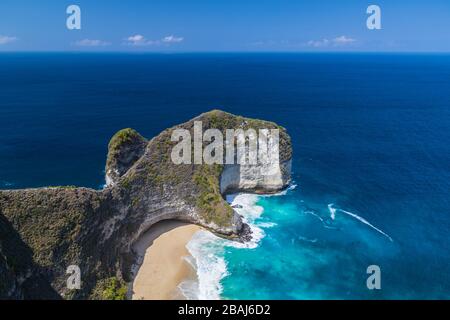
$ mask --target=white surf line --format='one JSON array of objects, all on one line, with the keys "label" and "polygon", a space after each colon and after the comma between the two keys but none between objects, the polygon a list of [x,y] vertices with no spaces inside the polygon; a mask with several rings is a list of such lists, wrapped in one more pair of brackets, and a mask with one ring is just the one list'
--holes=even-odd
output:
[{"label": "white surf line", "polygon": [[[267,197],[282,196],[286,195],[289,191],[294,190],[297,186],[298,185],[294,183],[292,184],[291,184],[285,189],[281,191],[271,194],[258,194],[258,197]],[[245,195],[245,192],[244,193]]]},{"label": "white surf line", "polygon": [[323,223],[324,223],[324,219],[314,212],[310,210],[304,211],[305,214],[309,214],[315,217],[321,221]]},{"label": "white surf line", "polygon": [[[227,202],[231,205],[239,205],[234,209],[243,217],[243,221],[249,225],[252,232],[252,238],[249,242],[241,243],[220,238],[208,231],[203,230],[196,232],[186,246],[192,258],[190,262],[196,271],[197,275],[196,281],[183,281],[179,286],[181,292],[187,299],[204,300],[220,300],[223,289],[221,280],[229,275],[227,267],[227,262],[222,254],[226,247],[233,247],[239,249],[253,249],[259,246],[259,242],[266,235],[257,221],[263,213],[264,208],[256,204],[260,195],[243,193],[227,195]],[[262,222],[268,226],[270,222]]]},{"label": "white surf line", "polygon": [[354,218],[367,225],[386,237],[392,242],[393,242],[393,239],[387,234],[378,228],[373,225],[363,218],[351,212],[340,209],[333,208],[333,204],[329,204],[328,207],[330,211],[330,215],[333,220],[335,219],[335,214],[337,210],[346,214]]},{"label": "white surf line", "polygon": [[333,221],[335,218],[336,209],[334,208],[333,207],[334,203],[330,203],[332,204],[328,204],[328,208],[330,212],[330,216]]}]

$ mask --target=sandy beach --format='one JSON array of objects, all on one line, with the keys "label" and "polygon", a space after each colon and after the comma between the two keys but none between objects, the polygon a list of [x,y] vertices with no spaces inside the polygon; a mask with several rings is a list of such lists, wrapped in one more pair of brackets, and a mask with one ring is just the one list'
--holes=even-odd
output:
[{"label": "sandy beach", "polygon": [[190,254],[185,247],[194,234],[201,228],[192,224],[188,224],[172,220],[166,220],[158,223],[151,227],[135,245],[134,248],[139,255],[143,257],[143,261],[134,280],[132,288],[132,299],[137,300],[142,299],[146,300],[163,299],[184,299],[177,287],[183,280],[194,276],[192,268],[184,258]]}]

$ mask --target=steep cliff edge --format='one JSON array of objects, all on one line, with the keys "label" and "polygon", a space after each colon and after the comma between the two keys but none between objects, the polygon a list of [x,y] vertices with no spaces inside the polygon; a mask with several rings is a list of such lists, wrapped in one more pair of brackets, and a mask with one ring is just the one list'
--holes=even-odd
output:
[{"label": "steep cliff edge", "polygon": [[[122,298],[125,283],[132,280],[132,267],[136,260],[132,245],[142,234],[156,222],[167,219],[176,219],[201,225],[221,236],[244,241],[250,236],[248,226],[243,223],[241,217],[224,201],[223,194],[230,192],[243,191],[269,193],[283,189],[289,183],[292,152],[290,139],[285,129],[271,122],[240,117],[217,110],[213,110],[187,122],[163,131],[159,135],[148,141],[132,129],[121,130],[111,139],[106,167],[107,188],[99,191],[83,188],[66,187],[0,191],[0,269],[1,273],[0,298]],[[219,129],[224,135],[227,129],[279,129],[279,163],[266,165],[176,164],[171,160],[171,151],[177,143],[170,140],[173,129],[186,129],[194,136],[194,123],[201,120],[204,130],[211,128]],[[66,284],[68,265],[79,265],[81,272],[82,285],[80,290],[68,290]],[[15,247],[22,248],[17,253],[13,251]],[[268,165],[271,172],[267,175]]]}]

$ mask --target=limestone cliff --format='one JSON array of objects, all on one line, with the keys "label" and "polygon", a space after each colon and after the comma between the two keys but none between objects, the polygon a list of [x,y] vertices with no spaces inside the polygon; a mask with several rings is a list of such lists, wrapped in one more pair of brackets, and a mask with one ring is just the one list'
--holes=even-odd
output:
[{"label": "limestone cliff", "polygon": [[[201,225],[221,236],[244,242],[250,235],[248,226],[243,223],[241,218],[226,202],[223,197],[225,193],[239,191],[260,192],[272,192],[285,188],[289,182],[292,153],[290,139],[285,129],[271,122],[246,118],[215,110],[164,131],[149,141],[145,139],[132,129],[125,129],[118,132],[110,141],[106,169],[107,187],[103,190],[66,187],[0,191],[0,298],[63,298],[67,299],[88,298],[100,299],[109,298],[123,298],[122,294],[125,283],[132,280],[132,267],[136,260],[132,245],[142,234],[156,222],[167,219],[176,219]],[[204,129],[215,128],[223,131],[235,128],[250,129],[280,129],[280,164],[270,164],[271,174],[263,174],[268,165],[238,165],[174,164],[169,157],[175,142],[170,141],[173,129],[182,128],[193,132],[194,121],[202,121]],[[69,265],[79,265],[82,276],[81,290],[68,290],[66,286],[66,270]]]}]

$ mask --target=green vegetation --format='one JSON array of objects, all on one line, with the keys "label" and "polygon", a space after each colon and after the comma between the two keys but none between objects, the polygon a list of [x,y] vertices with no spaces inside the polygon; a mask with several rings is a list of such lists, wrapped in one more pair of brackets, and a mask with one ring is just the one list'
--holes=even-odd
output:
[{"label": "green vegetation", "polygon": [[95,288],[91,297],[98,300],[127,300],[127,286],[124,281],[120,280],[116,277],[112,277],[110,278],[104,279],[97,282],[97,286]]},{"label": "green vegetation", "polygon": [[122,179],[120,183],[121,185],[124,189],[129,190],[131,187],[132,177],[127,176]]},{"label": "green vegetation", "polygon": [[219,183],[220,175],[223,169],[222,165],[215,164],[213,165],[201,165],[197,166],[193,179],[196,185],[199,189],[199,196],[197,197],[196,204],[200,210],[202,215],[207,222],[212,222],[220,226],[230,226],[231,224],[233,213],[233,209],[223,200],[219,187]]},{"label": "green vegetation", "polygon": [[107,300],[124,300],[126,299],[127,289],[126,285],[117,279],[117,278],[114,277],[109,279],[108,284],[104,291],[103,292],[103,298]]},{"label": "green vegetation", "polygon": [[[57,260],[61,259],[63,254],[66,258],[79,255],[80,249],[76,242],[72,242],[72,239],[76,238],[80,231],[79,226],[84,220],[89,213],[92,206],[96,205],[98,200],[98,194],[94,191],[69,188],[52,188],[48,189],[31,189],[20,193],[18,192],[5,193],[3,198],[0,198],[0,205],[2,212],[12,223],[16,230],[19,230],[22,238],[33,251],[33,259],[42,266],[49,267],[53,265]],[[66,251],[60,252],[55,248],[66,247]]]},{"label": "green vegetation", "polygon": [[119,131],[112,137],[109,143],[108,148],[110,152],[115,152],[119,151],[121,146],[126,143],[132,143],[134,140],[139,139],[144,139],[138,132],[133,129],[129,128],[127,128]]},{"label": "green vegetation", "polygon": [[[122,152],[132,152],[129,147],[136,149],[137,146],[144,146],[147,140],[143,137],[135,130],[130,128],[126,128],[119,131],[112,137],[109,143],[108,147],[107,166],[108,168],[115,165]],[[138,153],[135,158],[133,162],[139,158],[142,153]],[[141,151],[143,152],[143,147]]]},{"label": "green vegetation", "polygon": [[[25,286],[16,286],[19,294],[28,293],[37,288],[30,297],[49,298],[60,295],[67,299],[97,299],[120,300],[127,298],[127,285],[121,277],[129,281],[131,267],[135,258],[129,247],[129,240],[133,238],[143,222],[154,214],[175,214],[182,220],[187,212],[192,222],[210,226],[211,230],[229,236],[233,229],[234,215],[233,209],[224,200],[220,191],[220,179],[224,165],[190,164],[175,165],[170,158],[172,147],[177,143],[170,141],[172,129],[168,129],[148,142],[134,130],[128,128],[120,131],[114,135],[109,144],[106,173],[115,183],[101,191],[69,185],[12,191],[0,191],[0,276],[0,295],[14,287],[16,278],[25,277],[31,270],[36,276]],[[215,109],[195,119],[203,122],[203,129],[216,128],[225,133],[225,129],[239,129],[280,128],[280,147],[281,159],[290,159],[291,153],[290,139],[285,130],[273,123],[236,116]],[[65,266],[77,263],[85,271],[81,290],[67,292]],[[194,119],[175,127],[193,131]],[[41,289],[44,282],[50,289],[45,292]]]}]

